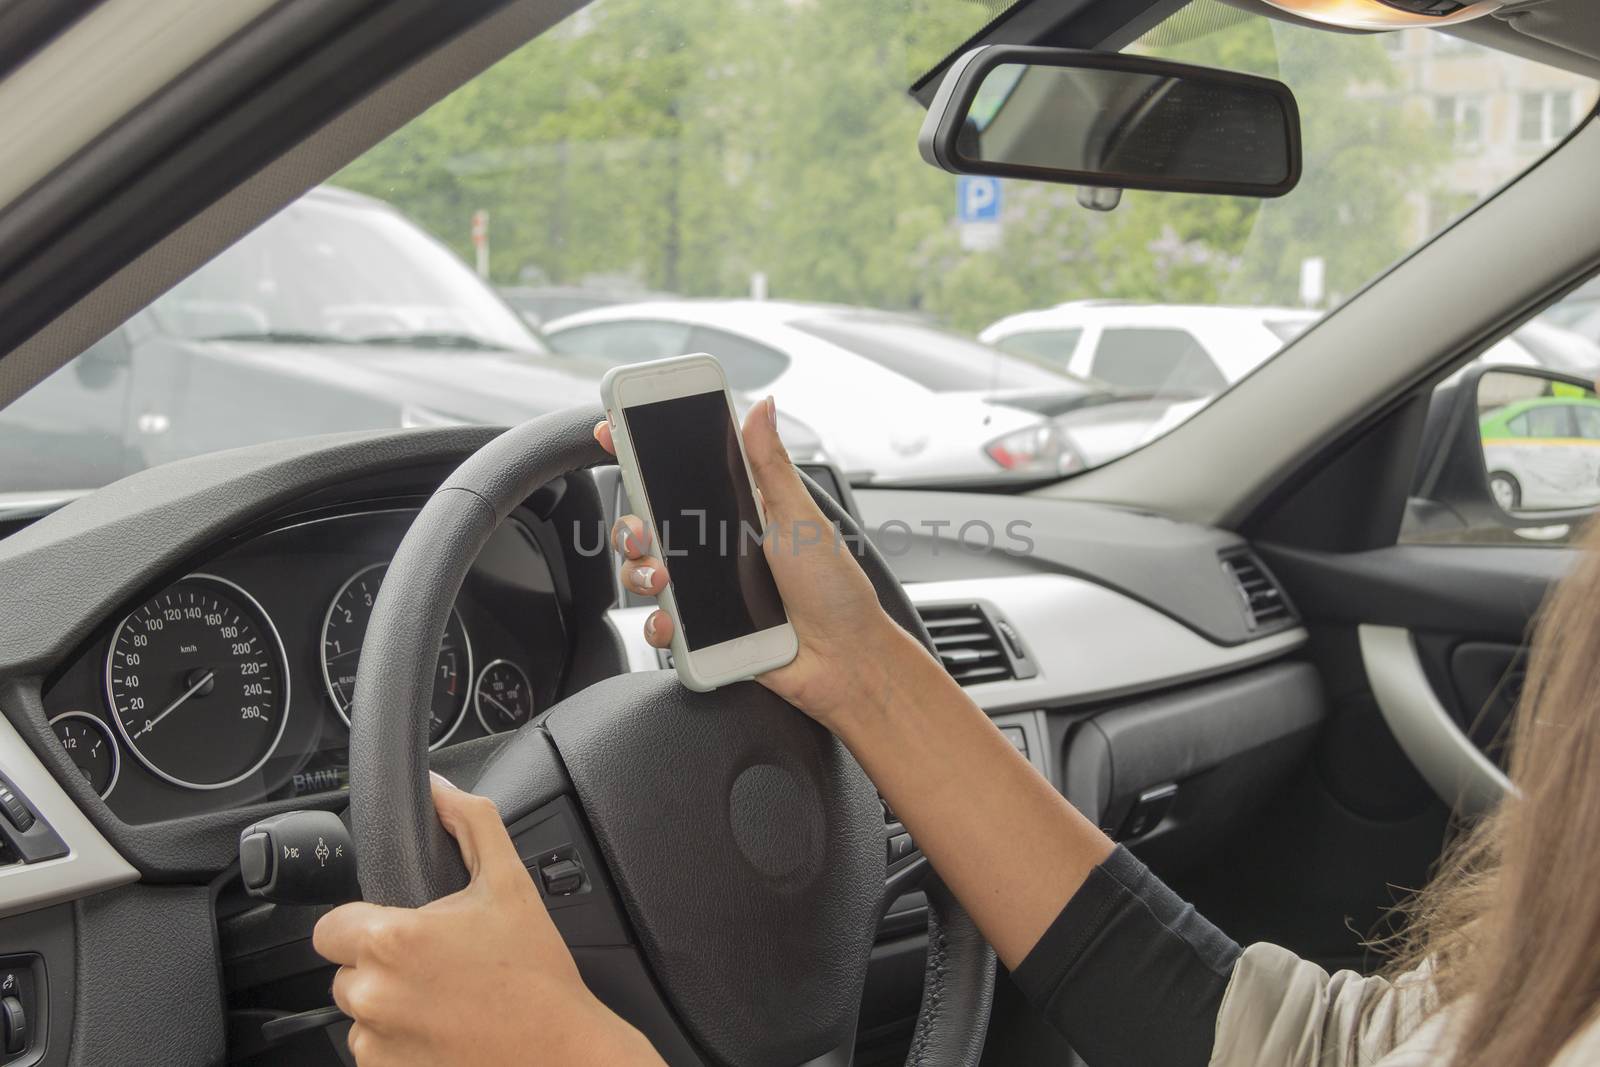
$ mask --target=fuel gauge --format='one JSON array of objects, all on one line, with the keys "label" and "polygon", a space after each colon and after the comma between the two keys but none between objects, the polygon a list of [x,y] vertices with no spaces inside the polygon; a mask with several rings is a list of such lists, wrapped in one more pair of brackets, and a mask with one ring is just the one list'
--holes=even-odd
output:
[{"label": "fuel gauge", "polygon": [[531,683],[523,670],[511,661],[502,659],[490,662],[480,674],[475,688],[474,702],[478,718],[488,733],[501,733],[516,729],[528,722],[533,712],[533,697]]},{"label": "fuel gauge", "polygon": [[101,798],[105,798],[116,784],[120,768],[120,754],[107,726],[97,718],[82,711],[67,711],[50,720],[51,728],[69,757],[90,786]]}]

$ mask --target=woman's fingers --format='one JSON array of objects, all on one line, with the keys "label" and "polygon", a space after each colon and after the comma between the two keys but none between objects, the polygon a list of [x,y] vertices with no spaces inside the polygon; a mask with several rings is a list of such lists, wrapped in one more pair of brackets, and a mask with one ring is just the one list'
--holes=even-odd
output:
[{"label": "woman's fingers", "polygon": [[635,515],[625,515],[618,519],[613,528],[611,538],[613,549],[629,559],[635,559],[646,554],[652,548],[651,537],[642,520]]},{"label": "woman's fingers", "polygon": [[744,423],[743,437],[747,454],[769,523],[782,519],[790,522],[813,517],[815,505],[794,467],[777,431],[775,400],[770,396],[749,410]]},{"label": "woman's fingers", "polygon": [[432,796],[441,824],[457,841],[465,866],[474,882],[481,877],[496,877],[509,873],[522,874],[524,869],[493,801],[481,796],[460,790],[440,775],[430,772]]},{"label": "woman's fingers", "polygon": [[608,420],[601,420],[595,427],[593,433],[597,441],[605,451],[615,455],[616,451],[609,422]]},{"label": "woman's fingers", "polygon": [[621,568],[621,578],[625,586],[636,594],[653,597],[658,595],[666,587],[668,580],[666,572],[658,559],[647,556],[625,561]]},{"label": "woman's fingers", "polygon": [[644,635],[647,643],[656,648],[667,648],[671,646],[674,629],[671,617],[664,611],[659,609],[652,612],[646,619],[644,625]]},{"label": "woman's fingers", "polygon": [[315,925],[313,933],[313,949],[331,963],[354,966],[370,942],[374,932],[397,919],[396,910],[367,902],[359,901],[342,905],[325,914]]}]

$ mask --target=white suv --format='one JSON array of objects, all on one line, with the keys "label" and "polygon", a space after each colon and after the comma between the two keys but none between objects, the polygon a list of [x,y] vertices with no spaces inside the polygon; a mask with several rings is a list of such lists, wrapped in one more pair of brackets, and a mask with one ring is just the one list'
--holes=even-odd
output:
[{"label": "white suv", "polygon": [[1109,301],[1083,301],[1007,316],[983,330],[979,340],[1055,365],[1074,374],[1134,392],[1198,397],[1214,395],[1245,376],[1314,322],[1319,313],[1288,308],[1169,305],[1147,305]]}]

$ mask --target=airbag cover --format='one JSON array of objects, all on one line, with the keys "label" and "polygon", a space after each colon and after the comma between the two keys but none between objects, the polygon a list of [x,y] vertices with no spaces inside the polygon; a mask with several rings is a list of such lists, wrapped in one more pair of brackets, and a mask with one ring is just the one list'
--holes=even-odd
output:
[{"label": "airbag cover", "polygon": [[800,1063],[842,1046],[852,1035],[883,891],[885,856],[878,796],[862,770],[835,737],[759,685],[747,682],[706,693],[691,692],[665,671],[623,675],[595,684],[557,706],[543,723],[557,746],[652,969],[689,1032],[716,1061],[729,1064]]}]

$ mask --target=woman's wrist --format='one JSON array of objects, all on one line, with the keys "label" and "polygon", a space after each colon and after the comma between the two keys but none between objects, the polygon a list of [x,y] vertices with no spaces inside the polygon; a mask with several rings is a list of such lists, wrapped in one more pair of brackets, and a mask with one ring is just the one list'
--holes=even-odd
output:
[{"label": "woman's wrist", "polygon": [[940,663],[912,636],[884,613],[880,623],[857,635],[840,661],[849,663],[847,684],[836,687],[840,695],[826,706],[806,710],[848,744],[863,732],[890,722],[916,703],[914,694],[948,679]]}]

